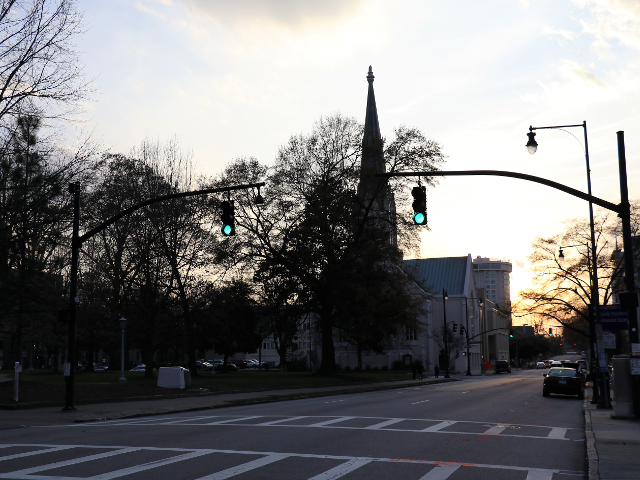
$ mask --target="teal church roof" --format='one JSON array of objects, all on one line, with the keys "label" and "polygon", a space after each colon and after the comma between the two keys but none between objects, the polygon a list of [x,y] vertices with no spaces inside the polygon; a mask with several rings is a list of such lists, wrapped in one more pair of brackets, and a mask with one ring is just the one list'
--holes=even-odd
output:
[{"label": "teal church roof", "polygon": [[452,257],[405,260],[403,263],[403,269],[408,273],[412,275],[417,282],[424,290],[437,296],[441,296],[443,289],[447,290],[448,295],[463,295],[467,268],[468,257]]}]

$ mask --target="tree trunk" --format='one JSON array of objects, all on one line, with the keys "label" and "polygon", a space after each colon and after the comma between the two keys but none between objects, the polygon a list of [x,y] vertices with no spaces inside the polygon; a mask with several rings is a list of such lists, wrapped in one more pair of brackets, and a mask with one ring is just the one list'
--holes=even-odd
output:
[{"label": "tree trunk", "polygon": [[335,373],[335,350],[333,336],[333,319],[331,315],[326,315],[321,315],[321,320],[322,330],[321,334],[322,346],[322,355],[319,372],[323,374],[331,374]]}]

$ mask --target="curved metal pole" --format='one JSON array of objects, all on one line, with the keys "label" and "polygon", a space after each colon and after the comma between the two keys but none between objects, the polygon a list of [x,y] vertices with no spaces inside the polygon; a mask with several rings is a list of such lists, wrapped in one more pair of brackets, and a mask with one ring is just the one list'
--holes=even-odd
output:
[{"label": "curved metal pole", "polygon": [[587,201],[591,201],[595,204],[619,214],[624,212],[622,207],[607,201],[582,192],[578,190],[556,182],[536,176],[514,172],[495,170],[463,170],[461,171],[433,171],[411,172],[397,172],[379,173],[374,176],[379,177],[393,177],[400,176],[404,177],[413,176],[422,176],[426,177],[435,176],[501,176],[521,179],[545,185],[551,187]]}]

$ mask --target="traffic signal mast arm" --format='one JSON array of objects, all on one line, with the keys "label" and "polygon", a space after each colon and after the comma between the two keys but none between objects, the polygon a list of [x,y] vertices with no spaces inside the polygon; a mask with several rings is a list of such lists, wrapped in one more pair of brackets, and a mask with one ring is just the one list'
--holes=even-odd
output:
[{"label": "traffic signal mast arm", "polygon": [[76,239],[79,245],[93,236],[125,216],[139,209],[152,204],[171,199],[188,197],[230,191],[247,189],[256,187],[258,188],[264,186],[265,182],[254,183],[209,189],[171,194],[153,198],[140,203],[129,208],[117,214],[113,217],[99,225]]},{"label": "traffic signal mast arm", "polygon": [[619,214],[623,214],[627,212],[628,207],[621,204],[617,205],[602,199],[584,193],[580,191],[556,182],[539,177],[531,175],[514,172],[495,170],[465,170],[461,171],[433,171],[411,172],[397,172],[379,173],[374,176],[379,177],[384,177],[388,178],[398,176],[408,177],[413,176],[427,177],[434,176],[501,176],[521,179],[545,185],[565,192],[569,194],[588,201]]},{"label": "traffic signal mast arm", "polygon": [[501,330],[507,330],[503,328],[495,328],[486,331],[480,332],[480,333],[468,338],[468,340],[470,340],[486,333],[488,333],[492,331]]}]

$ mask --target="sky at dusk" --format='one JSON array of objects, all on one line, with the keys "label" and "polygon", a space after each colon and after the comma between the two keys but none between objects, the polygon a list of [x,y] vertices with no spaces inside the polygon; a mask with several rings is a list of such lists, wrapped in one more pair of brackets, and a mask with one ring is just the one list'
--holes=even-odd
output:
[{"label": "sky at dusk", "polygon": [[[587,192],[582,128],[571,129],[576,138],[560,130],[537,131],[538,151],[533,157],[525,149],[528,127],[588,123],[593,195],[619,203],[616,131],[625,130],[630,198],[640,198],[640,2],[636,0],[440,0],[78,0],[87,31],[77,42],[88,77],[93,78],[97,91],[94,102],[86,105],[83,129],[90,130],[113,152],[127,153],[146,138],[163,142],[176,138],[183,149],[192,151],[199,171],[213,176],[238,156],[254,156],[267,165],[292,134],[309,132],[317,118],[339,112],[364,122],[367,91],[366,73],[371,64],[382,136],[390,137],[400,124],[419,128],[426,136],[440,143],[447,158],[444,170],[484,169],[509,170],[547,178]],[[512,298],[531,281],[526,265],[533,238],[561,233],[565,219],[588,218],[588,203],[558,191],[521,180],[493,177],[449,177],[427,193],[429,232],[423,232],[421,258],[468,255],[508,259],[513,263]],[[69,139],[78,134],[78,127],[68,129]]]}]

